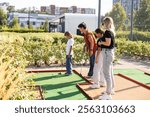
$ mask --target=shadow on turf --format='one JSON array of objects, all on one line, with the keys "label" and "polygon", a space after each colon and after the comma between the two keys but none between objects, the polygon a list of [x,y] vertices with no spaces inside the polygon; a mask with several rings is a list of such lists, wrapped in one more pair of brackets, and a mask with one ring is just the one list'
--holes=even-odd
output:
[{"label": "shadow on turf", "polygon": [[[46,94],[46,92],[52,92],[52,90],[56,91],[57,94],[58,92],[58,96],[50,96],[47,94],[48,95],[44,98],[47,100],[59,100],[63,99],[61,100],[65,99],[63,100],[70,98],[72,100],[74,96],[81,94],[82,93],[78,90],[79,91],[72,91],[66,87],[75,86],[76,86],[76,84],[83,81],[84,83],[83,79],[72,79],[75,81],[69,81],[69,78],[71,77],[69,77],[64,74],[59,74],[57,75],[55,74],[51,76],[40,77],[36,79],[37,78],[32,79],[36,82],[44,81],[45,80],[49,80],[49,81],[45,81],[45,83],[47,84],[41,84],[42,88]],[[55,83],[57,84],[53,84],[50,82],[50,79],[56,79],[57,77],[58,82]],[[61,83],[58,78],[60,78],[61,81],[61,78],[64,78],[65,81],[65,83]],[[61,88],[66,88],[65,90],[65,94],[64,91],[58,91],[60,90],[57,90]],[[67,77],[65,78],[63,77]],[[68,94],[67,92],[68,90]],[[81,99],[80,97],[79,99]]]},{"label": "shadow on turf", "polygon": [[37,78],[32,79],[35,81],[41,81],[50,79],[57,78],[66,77],[66,75],[64,74],[62,75],[58,75],[48,76],[42,77],[35,79]]},{"label": "shadow on turf", "polygon": [[[75,96],[81,94],[81,92],[77,91],[73,92],[64,94],[62,92],[58,92],[59,94],[60,95],[56,96],[46,98],[46,100],[65,100],[67,98]],[[73,101],[73,98],[72,99]],[[75,99],[74,98],[74,100],[75,100]]]},{"label": "shadow on turf", "polygon": [[64,83],[52,84],[47,84],[41,85],[44,90],[50,90],[62,88],[67,87],[74,85],[77,85],[75,84],[84,80],[77,80],[75,81],[68,82]]},{"label": "shadow on turf", "polygon": [[[60,94],[57,96],[53,96],[45,98],[47,100],[55,100],[67,98],[77,95],[81,93],[80,91],[72,92],[70,92],[70,89],[68,89],[69,93],[63,94],[63,92],[58,91],[57,93],[57,89],[68,87],[75,85],[73,86],[77,85],[75,84],[84,80],[77,80],[75,81],[68,82],[64,83],[62,83],[52,84],[54,85],[50,84],[41,85],[45,92],[49,91],[56,90],[56,93]],[[67,93],[67,90],[66,91]]]}]

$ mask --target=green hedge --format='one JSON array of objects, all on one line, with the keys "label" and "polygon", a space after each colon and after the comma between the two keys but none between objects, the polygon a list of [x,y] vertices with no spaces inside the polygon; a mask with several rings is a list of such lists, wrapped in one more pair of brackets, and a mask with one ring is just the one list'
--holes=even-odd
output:
[{"label": "green hedge", "polygon": [[[55,64],[64,64],[65,62],[65,55],[66,57],[65,50],[67,40],[62,33],[10,33],[6,32],[4,33],[0,33],[0,42],[7,43],[18,43],[18,45],[21,45],[23,52],[22,50],[22,55],[21,54],[17,55],[17,57],[20,56],[21,58],[21,56],[25,57],[28,62],[28,65],[36,65],[38,66],[44,64],[48,65]],[[135,41],[131,41],[126,38],[116,38],[116,42],[118,46],[117,50],[116,51],[116,55],[119,56],[123,55],[125,53],[126,55],[133,56],[137,55],[143,57],[143,56],[150,57],[150,42]],[[83,53],[84,40],[83,37],[79,36],[74,36],[75,40],[74,51],[74,55],[73,60],[74,64],[78,64],[85,63],[88,61],[88,55]]]},{"label": "green hedge", "polygon": [[20,28],[22,29],[18,28],[20,29],[7,28],[5,29],[0,29],[0,32],[10,32],[23,33],[33,33],[46,32],[44,30],[38,29],[32,29]]},{"label": "green hedge", "polygon": [[[134,31],[133,33],[133,37],[134,41],[150,41],[150,32],[146,32]],[[117,33],[116,37],[119,38],[127,38],[125,39],[130,38],[130,32],[129,31],[125,31],[123,32],[117,32]]]},{"label": "green hedge", "polygon": [[116,39],[117,46],[118,44],[117,51],[118,55],[122,55],[123,54],[131,56],[135,56],[146,57],[150,58],[150,42],[135,41],[131,41],[127,39],[123,38],[120,38]]}]

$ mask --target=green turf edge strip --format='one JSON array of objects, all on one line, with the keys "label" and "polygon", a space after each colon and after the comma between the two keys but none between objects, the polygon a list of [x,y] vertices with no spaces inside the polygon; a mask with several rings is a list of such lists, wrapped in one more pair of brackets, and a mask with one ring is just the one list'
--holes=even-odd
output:
[{"label": "green turf edge strip", "polygon": [[119,74],[116,75],[120,76],[121,76],[121,77],[133,82],[149,90],[150,90],[150,86],[144,84],[136,80],[134,80],[134,79],[119,73]]}]

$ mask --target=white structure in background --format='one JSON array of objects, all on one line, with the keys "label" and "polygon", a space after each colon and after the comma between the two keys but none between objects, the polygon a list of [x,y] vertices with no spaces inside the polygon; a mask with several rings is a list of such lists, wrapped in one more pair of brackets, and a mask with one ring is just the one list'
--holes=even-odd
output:
[{"label": "white structure in background", "polygon": [[1,3],[0,4],[0,8],[4,10],[4,12],[7,12],[7,8],[9,5],[9,3],[5,2]]},{"label": "white structure in background", "polygon": [[66,13],[49,21],[51,25],[50,26],[51,30],[49,31],[52,31],[57,32],[55,31],[62,32],[68,31],[71,32],[73,34],[78,34],[81,33],[77,31],[79,31],[78,29],[78,25],[83,22],[85,22],[87,24],[87,28],[91,31],[93,31],[97,28],[98,22],[98,17],[94,14],[76,14],[70,13]]},{"label": "white structure in background", "polygon": [[52,15],[38,14],[30,14],[30,15],[26,13],[9,13],[8,17],[7,21],[8,19],[8,24],[9,24],[13,21],[14,17],[17,17],[19,21],[20,26],[23,27],[27,27],[28,26],[28,22],[30,19],[30,22],[33,26],[33,28],[37,28],[44,24],[46,20],[46,19],[51,20],[56,17]]}]

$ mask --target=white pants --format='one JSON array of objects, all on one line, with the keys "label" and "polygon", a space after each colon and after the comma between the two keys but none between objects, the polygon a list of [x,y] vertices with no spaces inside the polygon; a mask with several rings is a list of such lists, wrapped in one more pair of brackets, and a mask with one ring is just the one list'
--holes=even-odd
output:
[{"label": "white pants", "polygon": [[[101,85],[105,84],[105,80],[103,72],[103,59],[102,52],[101,52],[98,59],[98,63],[96,64],[95,62],[94,66],[93,75],[92,77],[94,84],[100,85],[103,84]],[[96,51],[96,55],[97,57],[97,53]]]}]

